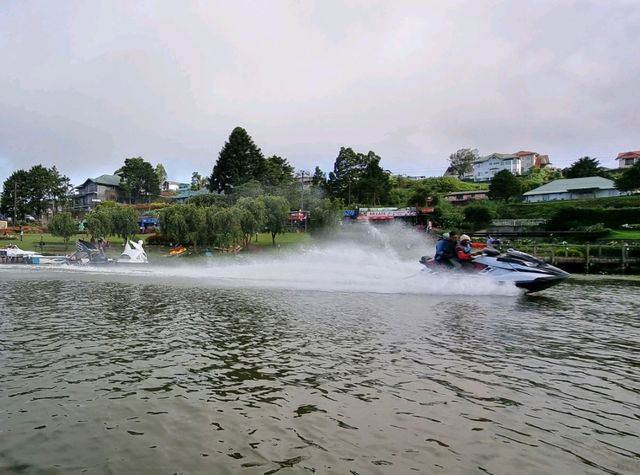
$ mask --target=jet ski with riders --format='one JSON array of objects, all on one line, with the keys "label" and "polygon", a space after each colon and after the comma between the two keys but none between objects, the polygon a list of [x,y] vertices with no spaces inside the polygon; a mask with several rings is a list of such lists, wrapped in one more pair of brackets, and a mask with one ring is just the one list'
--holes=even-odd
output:
[{"label": "jet ski with riders", "polygon": [[444,233],[436,243],[436,251],[434,257],[424,256],[418,261],[425,266],[425,270],[433,274],[437,274],[445,272],[461,272],[481,275],[501,283],[510,283],[531,293],[540,291],[558,284],[570,277],[570,274],[550,264],[539,258],[511,248],[501,253],[499,241],[491,238],[485,243],[473,243],[468,235],[464,234],[459,236],[453,231],[449,233]]}]

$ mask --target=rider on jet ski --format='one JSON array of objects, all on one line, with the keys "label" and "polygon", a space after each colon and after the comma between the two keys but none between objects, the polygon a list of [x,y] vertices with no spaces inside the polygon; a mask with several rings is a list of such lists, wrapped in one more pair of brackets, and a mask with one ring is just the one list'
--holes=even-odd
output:
[{"label": "rider on jet ski", "polygon": [[473,259],[478,252],[480,252],[478,249],[474,250],[474,247],[471,242],[471,238],[467,234],[462,234],[456,246],[456,257],[464,269],[469,270],[471,269],[473,265]]},{"label": "rider on jet ski", "polygon": [[460,265],[456,258],[457,233],[454,230],[449,233],[444,233],[441,238],[437,240],[436,246],[435,261],[439,264],[455,267],[459,267]]}]

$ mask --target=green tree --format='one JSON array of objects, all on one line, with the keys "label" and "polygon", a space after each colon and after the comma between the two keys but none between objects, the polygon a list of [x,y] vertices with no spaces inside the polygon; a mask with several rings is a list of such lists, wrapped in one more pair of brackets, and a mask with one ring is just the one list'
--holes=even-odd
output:
[{"label": "green tree", "polygon": [[51,187],[49,191],[50,195],[49,197],[53,205],[53,211],[55,212],[62,208],[63,209],[70,203],[73,187],[68,177],[60,173],[54,165],[50,170],[52,177]]},{"label": "green tree", "polygon": [[615,185],[618,190],[623,192],[640,190],[640,161],[638,161],[630,168],[626,169],[623,173],[619,178],[615,180]]},{"label": "green tree", "polygon": [[25,215],[31,213],[28,206],[29,198],[29,173],[25,170],[19,170],[12,173],[4,182],[2,195],[0,203],[3,212],[14,217],[17,221],[23,219]]},{"label": "green tree", "polygon": [[230,202],[235,203],[240,199],[244,197],[256,198],[262,196],[266,195],[264,188],[260,182],[256,180],[251,180],[233,188],[231,192],[228,194]]},{"label": "green tree", "polygon": [[517,177],[507,170],[501,170],[494,175],[490,182],[488,195],[490,199],[509,201],[509,199],[517,197],[521,195],[522,191],[521,185]]},{"label": "green tree", "polygon": [[380,166],[380,157],[370,150],[367,154],[357,153],[350,148],[342,147],[334,164],[334,170],[329,173],[326,188],[332,198],[340,198],[349,206],[355,203],[364,202],[374,203],[386,201],[391,190],[390,177]]},{"label": "green tree", "polygon": [[160,228],[163,235],[165,236],[175,244],[183,243],[187,245],[189,237],[188,239],[189,228],[182,210],[185,205],[176,205],[165,208],[160,211]]},{"label": "green tree", "polygon": [[380,162],[381,158],[372,152],[370,152],[365,159],[366,164],[356,185],[357,198],[358,202],[370,204],[374,206],[387,203],[391,189],[391,185],[389,173],[384,171],[380,166]]},{"label": "green tree", "polygon": [[462,211],[457,207],[453,205],[446,200],[442,199],[434,208],[434,221],[444,228],[455,229],[459,228],[464,221],[464,216]]},{"label": "green tree", "polygon": [[228,140],[220,151],[218,159],[213,169],[209,187],[212,192],[227,192],[231,190],[236,186],[241,185],[251,180],[260,180],[265,171],[265,159],[260,149],[256,146],[246,130],[240,127],[235,127]]},{"label": "green tree", "polygon": [[327,179],[326,174],[321,170],[319,166],[316,166],[312,177],[311,186],[317,188],[325,189],[327,184]]},{"label": "green tree", "polygon": [[411,207],[424,207],[437,204],[437,196],[431,187],[423,185],[419,185],[419,186],[413,189],[405,205]]},{"label": "green tree", "polygon": [[113,207],[103,206],[105,203],[88,213],[85,218],[86,222],[86,230],[93,238],[106,237],[113,234],[113,222],[112,215]]},{"label": "green tree", "polygon": [[187,238],[189,242],[193,244],[194,250],[197,250],[198,243],[205,242],[207,238],[207,232],[206,211],[201,207],[196,206],[192,204],[182,205],[182,212],[187,229]]},{"label": "green tree", "polygon": [[309,228],[312,234],[327,236],[335,233],[339,227],[344,206],[341,200],[332,200],[328,198],[323,198],[317,202],[315,206],[311,208],[309,223]]},{"label": "green tree", "polygon": [[274,155],[267,158],[265,162],[264,172],[261,177],[255,177],[266,187],[277,187],[291,183],[294,179],[294,167],[289,164],[286,158],[279,157],[279,156]]},{"label": "green tree", "polygon": [[112,233],[120,237],[122,237],[125,242],[139,231],[138,214],[134,209],[124,206],[117,206],[111,210],[112,227],[111,229]]},{"label": "green tree", "polygon": [[197,206],[204,207],[214,206],[221,207],[225,207],[229,206],[229,200],[227,196],[217,194],[209,193],[201,194],[190,197],[187,201],[187,204],[193,204]]},{"label": "green tree", "polygon": [[204,188],[208,187],[209,183],[209,179],[206,177],[201,176],[198,172],[194,171],[192,174],[191,183],[191,190],[193,191],[197,191]]},{"label": "green tree", "polygon": [[154,170],[155,173],[158,179],[158,183],[159,183],[161,187],[167,180],[167,174],[165,168],[162,164],[157,164]]},{"label": "green tree", "polygon": [[353,202],[355,187],[360,176],[363,166],[360,156],[350,148],[341,147],[337,158],[334,163],[334,170],[329,173],[327,187],[332,197],[343,199],[349,207]]},{"label": "green tree", "polygon": [[70,212],[62,212],[54,215],[51,220],[48,226],[48,230],[52,235],[62,237],[65,245],[65,252],[68,250],[68,243],[71,236],[77,233],[78,226]]},{"label": "green tree", "polygon": [[236,207],[241,211],[240,215],[240,223],[241,229],[244,235],[244,247],[248,246],[252,235],[259,233],[264,228],[266,217],[266,207],[264,201],[260,199],[244,197],[237,201]]},{"label": "green tree", "polygon": [[494,213],[492,209],[483,204],[472,204],[465,207],[463,212],[465,222],[471,224],[472,230],[483,229],[489,226],[494,217]]},{"label": "green tree", "polygon": [[241,218],[245,211],[235,207],[233,208],[212,208],[210,213],[207,216],[208,226],[215,236],[214,241],[214,245],[224,248],[235,246],[239,244],[243,241],[243,232],[241,226]]},{"label": "green tree", "polygon": [[71,187],[68,177],[61,175],[55,167],[47,168],[37,164],[27,171],[23,170],[16,171],[4,182],[2,195],[0,199],[0,208],[5,213],[11,215],[16,214],[16,219],[24,219],[26,214],[31,214],[36,217],[41,217],[49,208],[55,213],[59,207],[65,204]]},{"label": "green tree", "polygon": [[449,160],[451,169],[455,172],[459,179],[461,179],[467,174],[473,172],[473,163],[479,156],[478,149],[471,149],[463,148],[465,149],[460,149],[456,152],[450,155]]},{"label": "green tree", "polygon": [[130,203],[149,202],[160,195],[160,183],[158,175],[151,164],[147,162],[141,157],[125,158],[125,165],[114,173],[120,175],[121,181],[120,185]]},{"label": "green tree", "polygon": [[277,234],[285,233],[289,211],[289,206],[287,201],[283,197],[267,195],[262,198],[265,205],[265,228],[271,233],[272,243],[275,247],[275,238]]},{"label": "green tree", "polygon": [[603,176],[605,173],[604,169],[601,167],[597,159],[586,156],[579,159],[568,168],[563,171],[565,178],[577,178],[597,176]]}]

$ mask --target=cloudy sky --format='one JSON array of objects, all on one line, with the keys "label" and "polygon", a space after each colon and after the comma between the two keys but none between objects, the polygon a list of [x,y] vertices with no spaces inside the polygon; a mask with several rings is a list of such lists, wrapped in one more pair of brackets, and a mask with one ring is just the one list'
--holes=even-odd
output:
[{"label": "cloudy sky", "polygon": [[379,153],[382,166],[398,174],[441,176],[452,152],[463,147],[478,148],[481,154],[530,150],[549,154],[554,165],[565,167],[584,155],[597,157],[604,166],[614,167],[617,152],[640,149],[640,48],[640,0],[571,1],[519,0],[281,1],[116,1],[52,1],[4,0],[0,5],[0,179],[37,164],[55,165],[77,185],[87,178],[114,172],[128,157],[141,156],[153,164],[163,163],[171,179],[188,181],[193,171],[208,175],[233,127],[243,126],[266,155],[283,155],[298,169],[330,171],[340,146]]}]

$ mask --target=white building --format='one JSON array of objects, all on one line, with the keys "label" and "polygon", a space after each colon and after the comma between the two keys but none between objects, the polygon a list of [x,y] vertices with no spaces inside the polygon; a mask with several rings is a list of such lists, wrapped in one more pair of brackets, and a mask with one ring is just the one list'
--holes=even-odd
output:
[{"label": "white building", "polygon": [[503,170],[507,170],[516,175],[520,175],[526,172],[532,168],[543,168],[551,164],[547,155],[541,155],[536,152],[526,151],[520,151],[512,154],[504,154],[496,153],[476,159],[473,164],[473,177],[474,181],[486,181],[491,180],[496,173]]},{"label": "white building", "polygon": [[179,190],[180,188],[181,183],[177,181],[166,180],[162,185],[162,191],[169,192],[174,192]]},{"label": "white building", "polygon": [[493,154],[476,159],[473,164],[473,177],[474,181],[486,181],[491,180],[496,173],[503,170],[507,170],[516,175],[520,175],[522,171],[521,158],[514,154],[507,154],[493,153]]}]

